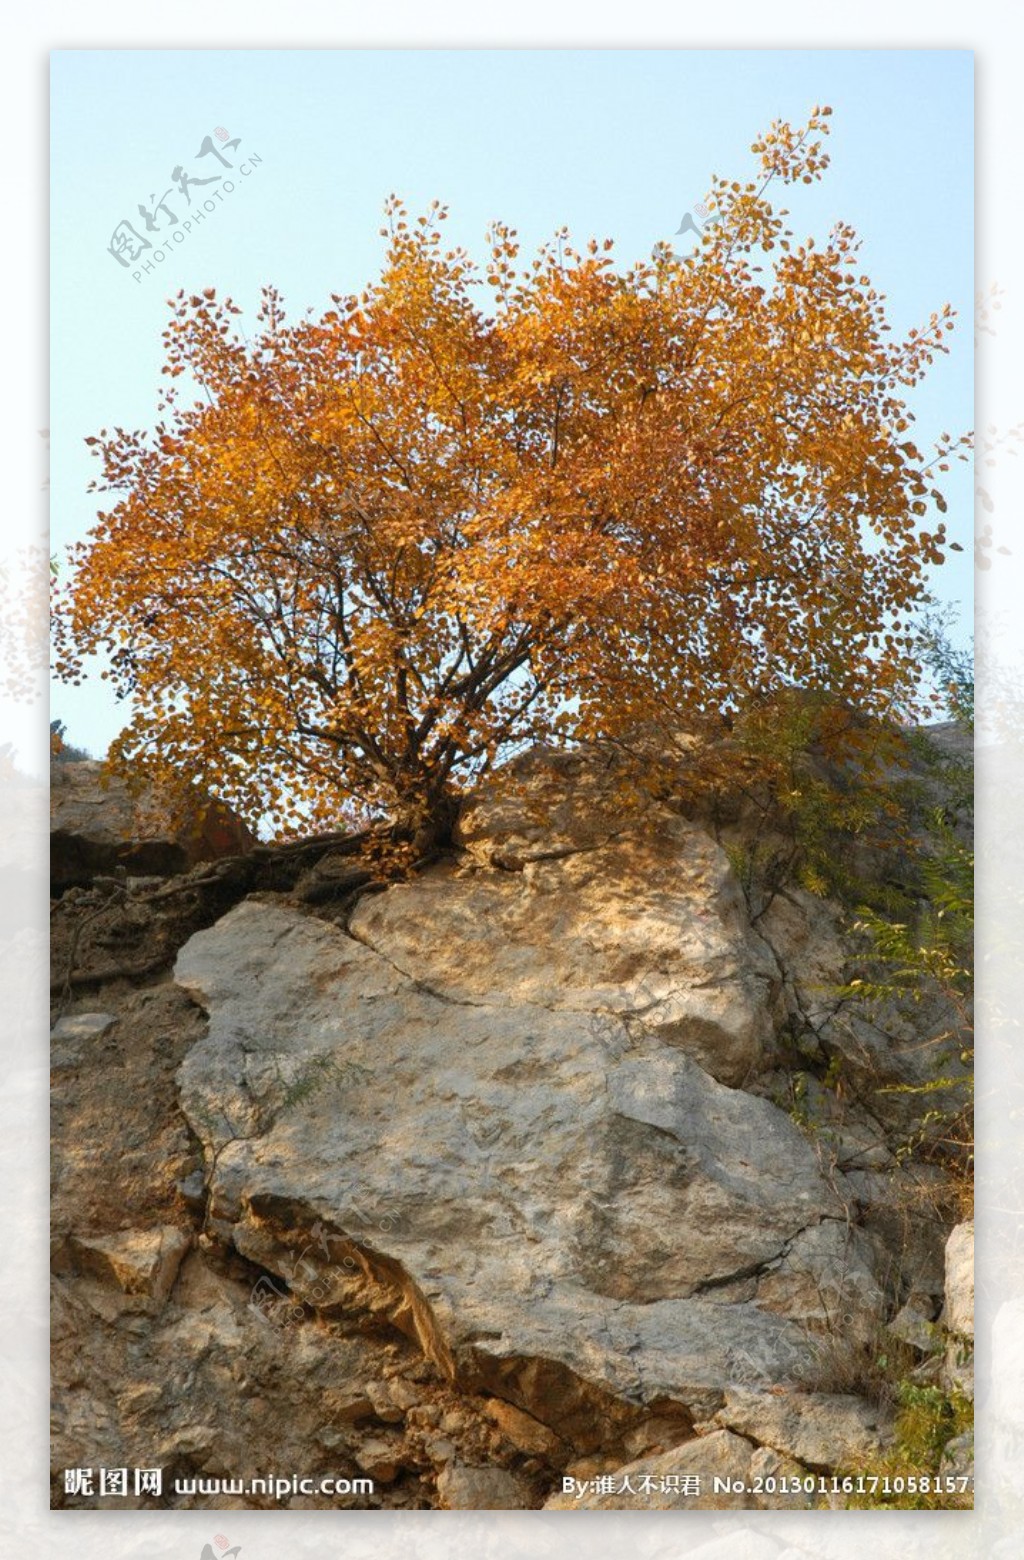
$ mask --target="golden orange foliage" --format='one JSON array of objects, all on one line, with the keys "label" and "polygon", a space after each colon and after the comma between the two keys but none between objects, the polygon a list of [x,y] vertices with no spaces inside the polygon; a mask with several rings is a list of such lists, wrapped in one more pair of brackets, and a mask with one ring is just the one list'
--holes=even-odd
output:
[{"label": "golden orange foliage", "polygon": [[[334,823],[344,802],[429,813],[516,743],[617,736],[644,723],[734,714],[793,685],[824,692],[871,714],[900,708],[917,676],[909,614],[924,595],[926,568],[943,560],[944,528],[923,529],[929,498],[946,507],[927,474],[956,448],[947,435],[928,464],[914,442],[902,391],[918,380],[953,323],[948,305],[903,342],[888,340],[882,299],[858,268],[855,233],[839,223],[823,245],[797,242],[765,195],[770,183],[820,178],[829,109],[819,109],[801,134],[778,122],[758,143],[760,181],[715,180],[707,202],[718,218],[688,255],[659,243],[649,261],[619,270],[606,243],[575,251],[564,232],[524,266],[513,231],[495,224],[485,267],[443,242],[444,207],[412,221],[395,197],[388,202],[387,253],[380,279],[360,296],[337,297],[323,317],[287,323],[277,291],[266,288],[254,338],[239,334],[232,300],[178,294],[167,331],[165,416],[152,433],[104,431],[94,443],[115,503],[78,550],[56,613],[59,672],[75,680],[88,653],[106,652],[117,691],[132,694],[133,718],[111,754],[120,764],[189,776],[252,819],[268,813],[282,826]],[[199,394],[182,404],[177,379]]]}]

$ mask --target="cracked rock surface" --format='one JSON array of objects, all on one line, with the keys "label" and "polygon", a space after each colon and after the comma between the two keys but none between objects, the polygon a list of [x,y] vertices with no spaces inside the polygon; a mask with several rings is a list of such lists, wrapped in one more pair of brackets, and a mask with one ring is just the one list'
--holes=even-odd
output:
[{"label": "cracked rock surface", "polygon": [[[471,1353],[484,1371],[510,1359],[540,1356],[639,1404],[667,1396],[688,1405],[749,1358],[769,1380],[783,1374],[799,1352],[800,1336],[773,1310],[756,1305],[756,1280],[808,1227],[844,1221],[842,1203],[821,1175],[814,1149],[776,1106],[718,1083],[680,1051],[607,1015],[446,1001],[337,929],[288,909],[248,902],[184,946],[175,978],[210,1014],[209,1029],[178,1072],[184,1114],[216,1162],[211,1207],[219,1229],[244,1256],[282,1272],[290,1247],[316,1224],[329,1233],[313,1264],[326,1307],[340,1302],[350,1279],[329,1253],[352,1246],[371,1269],[386,1255],[394,1312],[438,1362]],[[558,1431],[559,1403],[530,1400],[522,1405]],[[753,1293],[736,1302],[730,1290],[749,1276]],[[810,1270],[825,1281],[836,1253],[825,1260]]]},{"label": "cracked rock surface", "polygon": [[750,930],[741,892],[724,852],[703,828],[650,803],[636,817],[624,813],[621,798],[579,759],[540,751],[519,762],[515,777],[525,793],[518,802],[499,786],[486,789],[461,820],[464,859],[358,905],[349,925],[352,934],[418,982],[452,1001],[633,1017],[657,1040],[681,1050],[715,1078],[736,1086],[758,1068],[780,1014],[781,971],[767,944]]}]

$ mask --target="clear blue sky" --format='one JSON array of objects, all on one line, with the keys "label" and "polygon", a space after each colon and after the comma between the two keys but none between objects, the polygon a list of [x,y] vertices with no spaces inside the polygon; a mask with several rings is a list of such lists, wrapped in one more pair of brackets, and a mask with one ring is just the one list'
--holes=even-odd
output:
[{"label": "clear blue sky", "polygon": [[[622,263],[647,254],[706,192],[712,172],[745,178],[754,167],[749,144],[777,116],[800,122],[815,102],[832,105],[831,166],[822,183],[785,192],[795,229],[823,237],[835,219],[849,220],[863,238],[863,266],[887,298],[894,333],[918,324],[948,300],[958,312],[958,330],[912,401],[922,448],[943,430],[959,433],[973,424],[973,57],[968,51],[912,50],[691,51],[455,50],[57,51],[52,57],[52,519],[54,548],[85,535],[100,501],[85,489],[97,470],[82,441],[102,427],[152,425],[161,383],[161,337],[170,293],[214,285],[252,314],[262,284],[275,283],[293,314],[324,309],[332,292],[359,291],[380,267],[380,207],[393,190],[417,210],[436,197],[451,207],[451,239],[479,251],[488,222],[499,217],[517,228],[528,251],[565,223],[577,239],[612,237]],[[140,283],[107,252],[113,231],[123,217],[145,234],[137,207],[173,188],[168,204],[182,221],[186,203],[170,177],[179,164],[190,177],[234,178],[235,189]],[[972,582],[973,490],[969,467],[957,463],[950,475],[948,528],[967,550],[935,579],[938,594],[962,607],[967,634]],[[55,688],[53,705],[73,740],[99,754],[125,717],[97,678],[80,689]],[[241,141],[228,160],[260,156],[245,179],[197,152],[218,126]],[[170,227],[159,212],[154,245]],[[217,191],[191,189],[193,201]]]}]

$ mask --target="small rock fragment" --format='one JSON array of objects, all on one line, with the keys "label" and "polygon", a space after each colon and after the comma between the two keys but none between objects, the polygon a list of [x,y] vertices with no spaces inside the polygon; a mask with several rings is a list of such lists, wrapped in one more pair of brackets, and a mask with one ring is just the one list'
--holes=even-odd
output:
[{"label": "small rock fragment", "polygon": [[126,1295],[143,1295],[162,1305],[171,1289],[183,1258],[191,1244],[190,1235],[175,1226],[165,1225],[152,1230],[127,1230],[103,1237],[73,1237],[71,1243],[82,1269],[105,1282],[112,1283]]},{"label": "small rock fragment", "polygon": [[74,1014],[64,1014],[57,1022],[51,1031],[51,1041],[67,1044],[75,1042],[81,1043],[102,1038],[117,1022],[116,1015],[104,1012],[85,1012]]},{"label": "small rock fragment", "polygon": [[525,1484],[513,1474],[503,1469],[491,1467],[471,1467],[455,1464],[444,1468],[437,1478],[437,1490],[442,1508],[450,1510],[492,1510],[529,1509],[534,1503]]}]

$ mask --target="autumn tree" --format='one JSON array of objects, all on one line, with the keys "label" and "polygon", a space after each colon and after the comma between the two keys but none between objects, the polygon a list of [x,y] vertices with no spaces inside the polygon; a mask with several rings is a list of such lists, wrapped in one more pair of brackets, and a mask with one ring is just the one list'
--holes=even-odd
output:
[{"label": "autumn tree", "polygon": [[707,201],[715,216],[690,254],[657,244],[649,261],[618,269],[609,242],[575,251],[564,232],[524,264],[513,231],[495,224],[483,268],[443,240],[444,207],[412,221],[395,198],[388,203],[383,274],[359,296],[336,296],[323,316],[288,323],[277,291],[265,289],[255,336],[240,333],[235,303],[214,293],[171,300],[161,420],[149,434],[116,429],[92,439],[113,504],[74,555],[74,579],[57,606],[57,660],[64,678],[81,677],[84,657],[100,651],[133,716],[111,752],[120,765],[193,778],[252,818],[269,814],[279,826],[331,825],[345,802],[381,809],[403,827],[444,826],[456,795],[516,745],[532,740],[611,740],[646,723],[722,719],[793,687],[815,689],[870,713],[900,710],[917,678],[911,615],[944,548],[943,524],[926,529],[932,467],[945,469],[953,442],[944,435],[929,463],[914,442],[905,398],[953,326],[948,305],[904,341],[889,340],[883,299],[858,268],[855,232],[840,223],[823,243],[796,243],[768,187],[818,179],[825,167],[826,107],[799,133],[779,121],[754,147],[762,171],[748,184],[715,178]]}]

